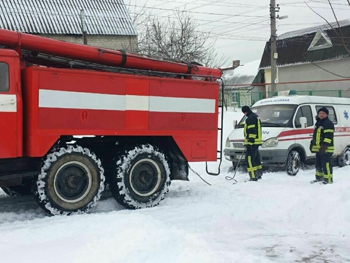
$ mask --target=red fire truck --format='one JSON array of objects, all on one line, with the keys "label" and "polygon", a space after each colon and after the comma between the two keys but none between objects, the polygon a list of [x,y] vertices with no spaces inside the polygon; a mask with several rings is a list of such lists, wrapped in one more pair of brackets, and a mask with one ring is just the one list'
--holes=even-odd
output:
[{"label": "red fire truck", "polygon": [[33,194],[39,206],[53,215],[85,213],[95,206],[107,185],[115,199],[127,208],[134,209],[155,206],[163,199],[172,180],[188,180],[188,162],[217,161],[218,107],[220,69],[209,68],[198,65],[154,59],[124,52],[65,42],[18,32],[0,29],[0,138],[0,186],[8,193]]}]

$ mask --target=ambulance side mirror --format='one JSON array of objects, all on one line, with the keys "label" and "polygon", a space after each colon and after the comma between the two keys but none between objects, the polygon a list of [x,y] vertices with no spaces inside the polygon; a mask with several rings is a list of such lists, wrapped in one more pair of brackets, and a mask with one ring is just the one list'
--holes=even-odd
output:
[{"label": "ambulance side mirror", "polygon": [[305,117],[300,117],[299,122],[301,126],[301,128],[306,128],[307,126],[307,118]]},{"label": "ambulance side mirror", "polygon": [[233,120],[233,128],[235,128],[237,124],[237,120]]}]

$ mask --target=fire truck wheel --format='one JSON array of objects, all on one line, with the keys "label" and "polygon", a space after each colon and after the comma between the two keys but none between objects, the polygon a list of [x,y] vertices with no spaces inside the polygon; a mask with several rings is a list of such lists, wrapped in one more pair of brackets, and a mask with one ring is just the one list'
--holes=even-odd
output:
[{"label": "fire truck wheel", "polygon": [[338,156],[338,165],[341,167],[345,166],[350,165],[350,147],[346,147],[346,148],[342,154]]},{"label": "fire truck wheel", "polygon": [[151,207],[158,205],[160,201],[164,199],[166,193],[171,182],[170,177],[170,169],[168,163],[164,154],[151,145],[144,145],[138,146],[122,155],[116,163],[117,167],[116,175],[112,177],[111,191],[117,202],[130,209],[137,209]]},{"label": "fire truck wheel", "polygon": [[288,157],[287,156],[286,170],[289,176],[290,175],[295,176],[299,171],[301,167],[301,159],[300,155],[298,151],[292,150],[291,152],[290,150]]},{"label": "fire truck wheel", "polygon": [[70,146],[60,149],[47,155],[36,183],[34,187],[34,195],[36,200],[40,207],[54,215],[64,215],[79,214],[87,212],[96,205],[104,189],[104,180],[105,182],[104,170],[101,165],[101,161],[89,149],[78,146]]}]

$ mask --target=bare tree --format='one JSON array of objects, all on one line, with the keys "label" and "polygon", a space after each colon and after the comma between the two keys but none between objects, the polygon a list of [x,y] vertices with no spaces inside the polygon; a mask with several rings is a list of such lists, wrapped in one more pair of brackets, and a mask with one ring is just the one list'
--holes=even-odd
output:
[{"label": "bare tree", "polygon": [[[196,62],[202,65],[217,67],[224,65],[227,61],[223,57],[219,58],[214,48],[215,40],[211,40],[211,32],[203,32],[198,30],[198,26],[186,10],[180,11],[174,11],[174,18],[169,17],[165,19],[154,15],[144,6],[133,5],[131,0],[126,5],[129,6],[133,15],[133,19],[138,31],[138,43],[139,41],[138,53],[149,56],[177,61]],[[136,6],[139,11],[134,11]]]},{"label": "bare tree", "polygon": [[136,4],[136,0],[125,0],[124,3],[128,10],[128,11],[131,16],[133,23],[136,27],[137,28],[143,25],[149,18],[149,12],[147,9],[147,5],[148,1],[141,5]]}]

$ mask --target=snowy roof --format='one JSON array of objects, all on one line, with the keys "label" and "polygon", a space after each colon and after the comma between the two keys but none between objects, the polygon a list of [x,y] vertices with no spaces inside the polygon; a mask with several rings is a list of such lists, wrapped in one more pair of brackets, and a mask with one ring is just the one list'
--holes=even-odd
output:
[{"label": "snowy roof", "polygon": [[0,0],[0,28],[23,32],[37,34],[74,34],[82,35],[80,13],[82,8],[85,12],[85,23],[87,33],[91,35],[138,35],[123,1],[124,0],[15,0]]},{"label": "snowy roof", "polygon": [[[350,33],[350,20],[339,21],[340,29],[336,23],[331,23],[332,28],[339,28],[338,30],[334,30],[327,24],[315,27],[289,32],[280,36],[276,42],[278,57],[277,62],[277,66],[281,67],[281,66],[305,64],[312,62],[337,60],[350,57],[350,55],[344,45],[343,41],[338,32],[340,32],[344,35],[346,40]],[[270,44],[268,41],[265,46],[260,66],[260,69],[269,68],[271,64],[270,48]],[[318,38],[318,36],[322,36],[322,38]],[[327,45],[323,44],[327,41]]]},{"label": "snowy roof", "polygon": [[242,84],[242,86],[248,86],[252,84],[254,80],[258,73],[259,69],[260,60],[256,60],[245,64],[238,67],[234,69],[226,70],[224,71],[223,76],[226,85],[235,85]]},{"label": "snowy roof", "polygon": [[[287,32],[277,37],[277,40],[280,40],[309,34],[317,32],[319,30],[324,30],[324,31],[328,30],[332,28],[338,28],[338,23],[336,22],[332,22],[331,24],[330,22],[331,28],[328,24],[318,25],[320,26],[311,27],[293,31]],[[339,21],[340,28],[345,26],[350,25],[350,18],[349,20],[345,20]]]}]

